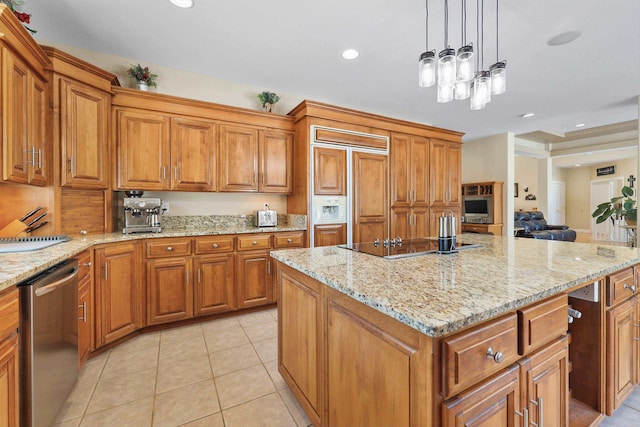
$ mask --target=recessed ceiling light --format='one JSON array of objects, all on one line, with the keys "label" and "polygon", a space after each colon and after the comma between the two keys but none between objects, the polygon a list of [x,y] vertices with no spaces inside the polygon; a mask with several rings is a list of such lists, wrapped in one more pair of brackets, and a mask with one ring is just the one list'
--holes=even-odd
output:
[{"label": "recessed ceiling light", "polygon": [[576,124],[576,127],[583,127],[586,125],[583,123],[579,123],[581,124]]},{"label": "recessed ceiling light", "polygon": [[527,118],[532,117],[536,114],[534,113],[531,112],[523,114],[519,117],[523,118]]},{"label": "recessed ceiling light", "polygon": [[575,164],[574,167],[579,167],[582,165],[580,164]]},{"label": "recessed ceiling light", "polygon": [[189,8],[193,7],[194,3],[194,1],[192,0],[169,0],[171,3],[178,7],[183,8]]},{"label": "recessed ceiling light", "polygon": [[344,59],[351,60],[355,59],[359,56],[359,52],[357,50],[353,49],[347,49],[342,52],[342,56]]},{"label": "recessed ceiling light", "polygon": [[577,39],[582,34],[582,30],[570,30],[559,34],[549,39],[546,43],[550,46],[558,46],[562,45],[567,44]]}]

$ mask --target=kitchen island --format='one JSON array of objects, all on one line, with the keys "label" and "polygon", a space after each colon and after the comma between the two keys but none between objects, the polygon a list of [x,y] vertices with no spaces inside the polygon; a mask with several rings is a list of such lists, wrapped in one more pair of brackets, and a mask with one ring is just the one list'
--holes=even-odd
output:
[{"label": "kitchen island", "polygon": [[[603,300],[610,284],[635,298],[635,264],[640,263],[640,253],[634,248],[466,234],[459,238],[467,243],[480,243],[483,247],[448,255],[433,255],[387,260],[337,247],[278,251],[271,254],[278,261],[279,369],[314,425],[411,425],[415,426],[492,425],[522,425],[523,418],[548,425],[593,425],[609,410],[614,380],[601,372],[593,382],[579,387],[597,396],[592,399],[569,399],[569,354],[581,353],[584,346],[570,341],[569,335],[584,336],[584,329],[595,324],[593,354],[576,356],[572,377],[583,376],[574,370],[586,363],[605,372],[612,356],[602,357],[605,346],[605,321]],[[586,294],[597,284],[598,302],[584,302],[567,295],[569,291],[584,288],[581,292]],[[568,327],[568,306],[579,306],[586,315]],[[629,277],[616,279],[621,272],[629,272]],[[637,367],[637,357],[630,362]],[[590,421],[575,421],[581,417]],[[582,391],[574,390],[574,397]]]}]

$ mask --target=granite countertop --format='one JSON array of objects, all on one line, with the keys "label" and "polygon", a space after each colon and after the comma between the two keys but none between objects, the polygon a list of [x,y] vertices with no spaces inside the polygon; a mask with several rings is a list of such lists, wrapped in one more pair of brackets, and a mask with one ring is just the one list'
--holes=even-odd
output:
[{"label": "granite countertop", "polygon": [[388,260],[334,246],[309,249],[294,249],[272,252],[272,257],[365,304],[431,337],[438,337],[450,334],[465,327],[516,309],[640,262],[640,249],[580,243],[482,235],[464,234],[457,238],[464,243],[481,243],[482,247],[445,255],[435,254],[392,260]]},{"label": "granite countertop", "polygon": [[236,234],[266,233],[292,231],[302,231],[306,229],[306,225],[296,224],[285,224],[274,227],[257,227],[245,225],[233,225],[215,224],[207,227],[197,228],[179,228],[165,229],[160,233],[142,233],[124,234],[120,232],[81,236],[73,236],[71,241],[61,243],[39,250],[26,252],[0,253],[0,291],[16,284],[60,262],[96,245],[108,243],[114,243],[126,241],[153,238],[202,236],[213,235]]}]

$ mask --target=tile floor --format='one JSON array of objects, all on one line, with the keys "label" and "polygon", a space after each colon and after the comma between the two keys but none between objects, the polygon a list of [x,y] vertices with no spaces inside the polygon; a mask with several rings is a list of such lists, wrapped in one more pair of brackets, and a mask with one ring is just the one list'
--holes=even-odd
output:
[{"label": "tile floor", "polygon": [[305,427],[311,424],[277,371],[277,311],[272,309],[264,311],[141,335],[88,361],[82,371],[76,387],[58,416],[56,427],[99,427],[103,426],[134,427],[188,426],[193,427],[248,427],[257,426]]},{"label": "tile floor", "polygon": [[600,425],[600,427],[636,427],[640,426],[640,385],[634,391],[616,411],[611,417],[607,417]]}]

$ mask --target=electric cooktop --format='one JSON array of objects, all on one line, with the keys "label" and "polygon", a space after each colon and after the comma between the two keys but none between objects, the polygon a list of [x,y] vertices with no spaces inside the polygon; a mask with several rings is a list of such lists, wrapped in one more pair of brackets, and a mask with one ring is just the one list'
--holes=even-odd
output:
[{"label": "electric cooktop", "polygon": [[[389,240],[360,243],[339,245],[339,247],[380,257],[387,259],[393,259],[409,257],[437,253],[454,253],[452,252],[439,252],[439,243],[437,238],[418,238],[403,240],[399,238]],[[481,245],[458,242],[456,245],[456,250],[462,250],[482,247]]]}]

